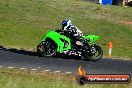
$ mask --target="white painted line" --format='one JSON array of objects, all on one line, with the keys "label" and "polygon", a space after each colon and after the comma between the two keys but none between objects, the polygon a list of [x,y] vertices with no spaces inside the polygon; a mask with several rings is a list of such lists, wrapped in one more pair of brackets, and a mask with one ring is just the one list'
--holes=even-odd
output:
[{"label": "white painted line", "polygon": [[9,69],[13,69],[15,67],[8,67]]},{"label": "white painted line", "polygon": [[67,74],[71,74],[73,72],[64,72]]},{"label": "white painted line", "polygon": [[52,71],[50,70],[43,70],[47,72]]},{"label": "white painted line", "polygon": [[127,59],[122,59],[125,60],[129,60]]},{"label": "white painted line", "polygon": [[36,71],[38,69],[32,69],[30,70]]},{"label": "white painted line", "polygon": [[2,67],[4,66],[0,66],[0,68]]},{"label": "white painted line", "polygon": [[21,70],[25,70],[27,68],[20,68]]},{"label": "white painted line", "polygon": [[62,71],[53,71],[56,73],[60,73]]}]

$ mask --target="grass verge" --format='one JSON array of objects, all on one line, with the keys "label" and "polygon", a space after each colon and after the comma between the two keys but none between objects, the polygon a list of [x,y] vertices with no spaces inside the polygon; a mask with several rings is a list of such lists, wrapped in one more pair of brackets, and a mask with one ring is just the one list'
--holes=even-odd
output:
[{"label": "grass verge", "polygon": [[14,69],[10,70],[9,69],[1,68],[0,71],[0,88],[132,88],[132,83],[128,84],[87,84],[83,86],[81,86],[77,84],[74,76],[72,75],[67,75],[59,73],[42,73],[30,71],[22,71]]}]

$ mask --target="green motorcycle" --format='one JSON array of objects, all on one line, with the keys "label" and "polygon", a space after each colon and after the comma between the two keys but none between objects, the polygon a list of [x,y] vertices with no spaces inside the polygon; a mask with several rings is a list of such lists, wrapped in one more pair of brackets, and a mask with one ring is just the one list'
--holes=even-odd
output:
[{"label": "green motorcycle", "polygon": [[38,46],[37,47],[37,51],[40,56],[47,56],[45,57],[57,56],[57,54],[62,54],[60,53],[71,55],[80,56],[87,60],[93,61],[97,61],[101,59],[103,55],[103,52],[100,46],[94,43],[98,40],[99,40],[99,36],[93,35],[89,35],[83,36],[79,39],[83,42],[79,42],[77,43],[71,38],[71,34],[69,30],[69,32],[65,32],[60,30],[53,31],[55,30],[50,30],[42,39],[42,40]]}]

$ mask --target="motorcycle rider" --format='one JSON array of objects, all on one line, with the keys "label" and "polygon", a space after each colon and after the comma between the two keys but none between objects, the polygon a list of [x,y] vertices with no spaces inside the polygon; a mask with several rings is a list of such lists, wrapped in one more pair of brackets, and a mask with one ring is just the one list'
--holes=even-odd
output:
[{"label": "motorcycle rider", "polygon": [[72,39],[75,40],[76,44],[79,45],[83,46],[83,41],[80,40],[81,37],[82,39],[83,32],[82,34],[82,30],[81,32],[76,26],[73,26],[71,20],[67,19],[65,19],[64,21],[63,19],[62,26],[62,30],[65,31],[70,31],[71,35],[72,35]]}]

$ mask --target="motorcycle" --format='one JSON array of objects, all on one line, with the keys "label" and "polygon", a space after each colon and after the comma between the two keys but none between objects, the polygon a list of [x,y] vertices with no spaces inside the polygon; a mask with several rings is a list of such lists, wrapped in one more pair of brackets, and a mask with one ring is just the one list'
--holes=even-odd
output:
[{"label": "motorcycle", "polygon": [[76,42],[75,43],[74,39],[71,38],[71,33],[70,31],[66,32],[61,30],[51,30],[49,31],[48,31],[46,35],[45,34],[43,38],[42,39],[42,40],[37,47],[37,52],[40,56],[49,57],[53,56],[57,56],[57,54],[63,54],[61,53],[65,54],[79,56],[83,57],[85,60],[96,61],[100,60],[101,59],[103,55],[103,51],[100,46],[95,43],[98,39],[99,41],[99,36],[93,35],[89,35],[83,36],[79,39],[83,42],[78,41]]}]

